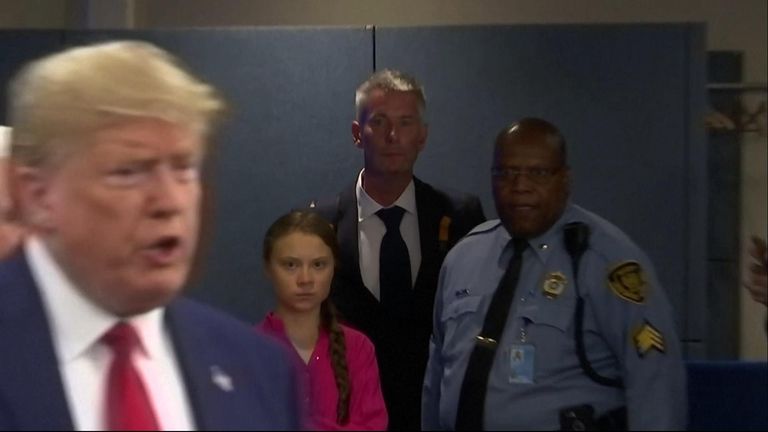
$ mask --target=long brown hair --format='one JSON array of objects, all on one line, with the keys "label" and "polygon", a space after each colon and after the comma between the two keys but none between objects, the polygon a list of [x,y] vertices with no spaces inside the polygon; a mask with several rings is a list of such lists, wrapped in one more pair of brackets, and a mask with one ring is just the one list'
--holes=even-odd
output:
[{"label": "long brown hair", "polygon": [[[278,218],[267,231],[263,245],[263,260],[268,265],[275,244],[279,239],[295,232],[318,236],[331,250],[334,260],[334,268],[339,264],[339,247],[335,232],[331,224],[319,215],[308,211],[293,211]],[[348,423],[349,419],[350,389],[350,383],[348,366],[346,358],[346,345],[343,331],[338,321],[336,309],[328,297],[321,303],[320,316],[320,327],[329,332],[330,340],[329,353],[339,396],[337,402],[337,422],[342,425]]]}]

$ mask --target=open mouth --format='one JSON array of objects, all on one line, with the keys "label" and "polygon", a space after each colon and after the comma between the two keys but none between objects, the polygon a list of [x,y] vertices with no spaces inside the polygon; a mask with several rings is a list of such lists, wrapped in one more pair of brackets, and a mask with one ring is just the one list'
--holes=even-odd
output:
[{"label": "open mouth", "polygon": [[176,236],[163,236],[146,248],[146,255],[154,265],[167,265],[175,262],[180,258],[182,250],[182,242],[180,237]]}]

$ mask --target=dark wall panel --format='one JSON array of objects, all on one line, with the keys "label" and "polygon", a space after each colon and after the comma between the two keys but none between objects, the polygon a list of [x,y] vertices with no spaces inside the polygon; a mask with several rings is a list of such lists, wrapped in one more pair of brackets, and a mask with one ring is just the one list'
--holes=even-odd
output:
[{"label": "dark wall panel", "polygon": [[1,30],[0,35],[0,124],[8,125],[6,102],[8,98],[8,83],[21,66],[28,61],[58,49],[61,45],[64,37],[64,32],[56,30]]},{"label": "dark wall panel", "polygon": [[[574,201],[598,213],[620,226],[650,255],[678,313],[678,325],[684,338],[687,330],[685,319],[686,289],[703,289],[689,286],[689,235],[706,236],[705,232],[692,231],[690,208],[700,208],[701,196],[690,196],[688,189],[691,183],[703,185],[705,178],[689,169],[691,153],[703,151],[703,139],[696,139],[689,116],[691,97],[692,57],[704,56],[704,52],[690,52],[696,41],[703,38],[703,25],[573,25],[417,28],[376,28],[376,68],[390,67],[405,70],[421,78],[427,90],[430,131],[429,140],[416,172],[427,181],[456,186],[481,195],[487,214],[494,215],[489,178],[492,143],[497,132],[508,123],[525,116],[544,117],[559,126],[567,139],[572,170]],[[692,90],[704,93],[703,80],[696,78],[700,87]]]}]

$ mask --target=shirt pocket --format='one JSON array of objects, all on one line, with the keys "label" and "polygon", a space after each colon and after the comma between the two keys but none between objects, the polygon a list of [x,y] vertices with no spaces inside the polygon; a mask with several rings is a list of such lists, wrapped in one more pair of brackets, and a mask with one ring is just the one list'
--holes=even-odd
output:
[{"label": "shirt pocket", "polygon": [[548,328],[552,331],[569,332],[573,325],[573,320],[575,313],[575,302],[554,302],[547,299],[542,299],[544,300],[533,306],[524,308],[519,313],[528,325],[528,327],[544,327]]},{"label": "shirt pocket", "polygon": [[479,331],[483,317],[478,314],[478,311],[482,298],[481,296],[467,296],[455,300],[448,305],[442,318],[442,324],[444,331],[443,350],[443,354],[447,359],[451,359],[459,351],[460,345],[468,340],[474,341],[474,337]]},{"label": "shirt pocket", "polygon": [[575,308],[575,302],[554,302],[547,299],[542,300],[546,300],[536,307],[521,311],[520,315],[524,321],[526,337],[526,343],[535,345],[535,375],[537,380],[559,374],[564,370],[572,369],[576,363],[578,359],[575,353],[574,326]]},{"label": "shirt pocket", "polygon": [[476,312],[482,297],[478,296],[465,296],[467,297],[460,298],[454,301],[449,306],[445,318],[447,320],[458,319],[464,314]]}]

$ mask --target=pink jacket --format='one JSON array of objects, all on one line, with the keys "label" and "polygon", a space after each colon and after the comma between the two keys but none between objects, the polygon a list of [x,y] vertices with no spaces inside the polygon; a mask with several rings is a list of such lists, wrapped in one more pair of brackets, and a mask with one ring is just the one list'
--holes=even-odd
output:
[{"label": "pink jacket", "polygon": [[305,364],[288,340],[282,320],[271,311],[256,328],[260,331],[277,338],[289,347],[294,354],[303,386],[303,395],[305,407],[309,417],[309,428],[317,430],[386,430],[388,417],[381,390],[378,368],[373,344],[363,333],[343,325],[342,329],[345,337],[347,361],[350,379],[350,393],[349,420],[346,425],[337,424],[337,404],[338,392],[333,373],[329,351],[330,343],[329,334],[321,329],[318,340],[308,364]]}]

